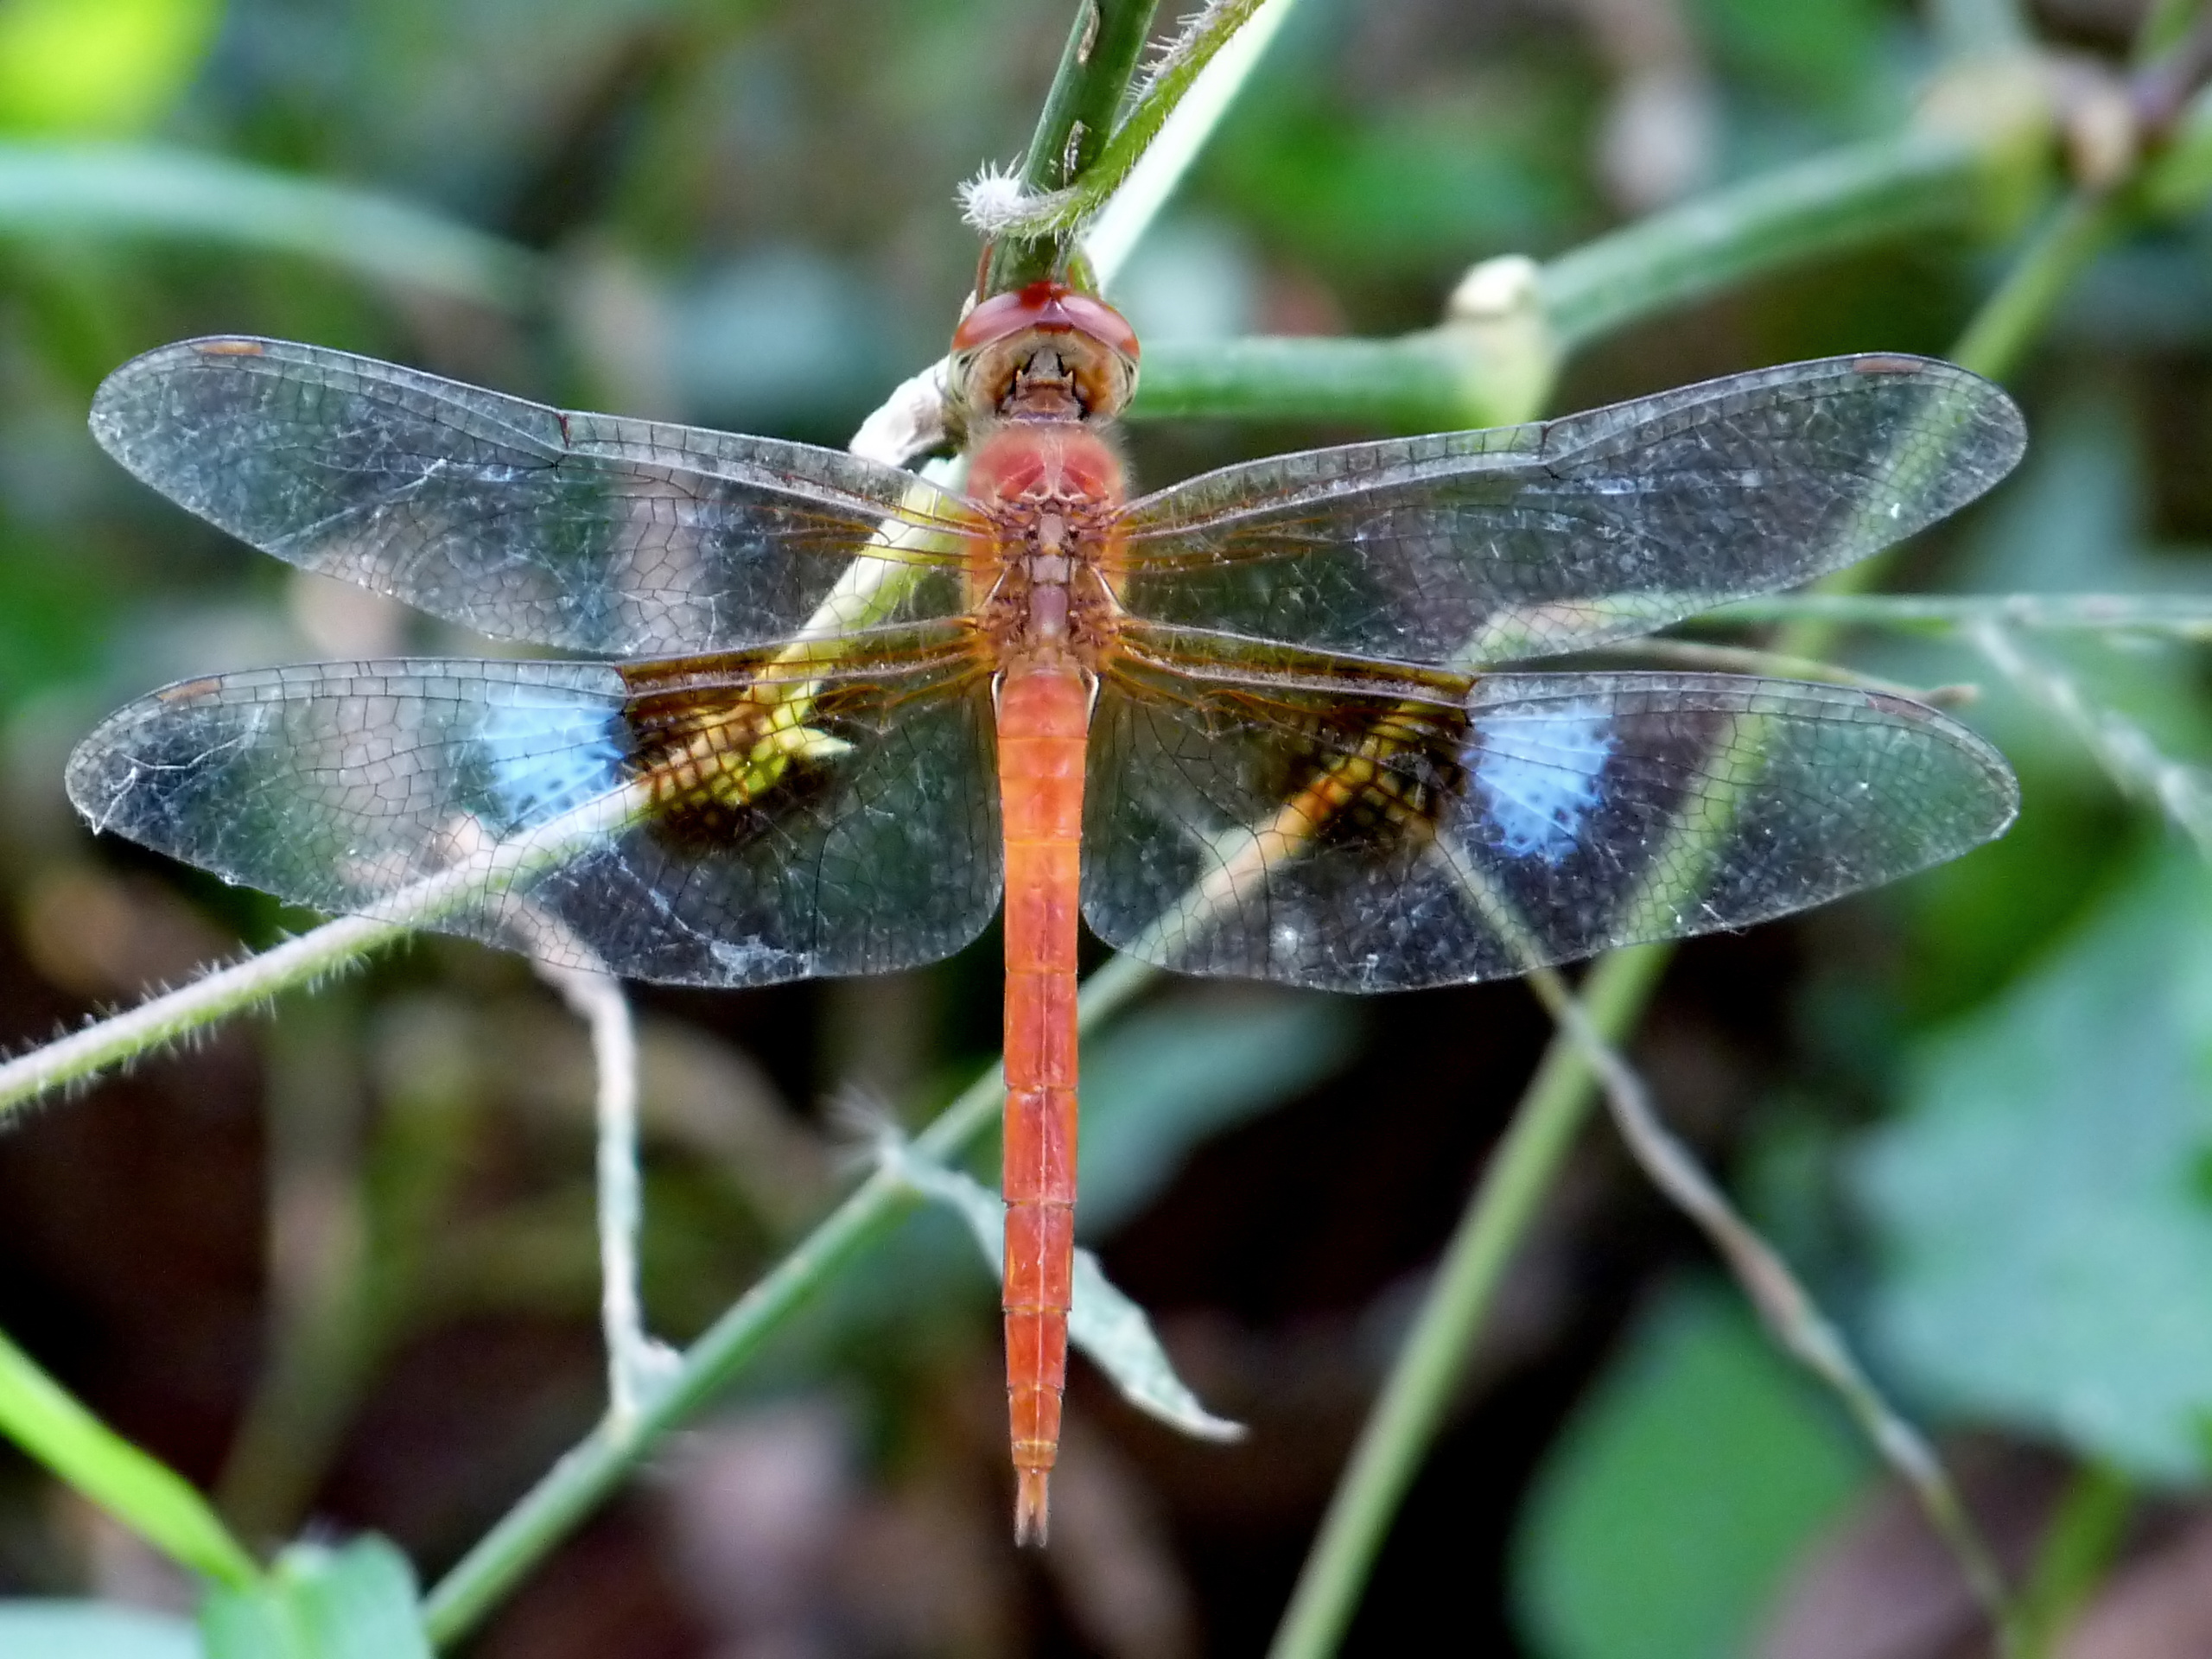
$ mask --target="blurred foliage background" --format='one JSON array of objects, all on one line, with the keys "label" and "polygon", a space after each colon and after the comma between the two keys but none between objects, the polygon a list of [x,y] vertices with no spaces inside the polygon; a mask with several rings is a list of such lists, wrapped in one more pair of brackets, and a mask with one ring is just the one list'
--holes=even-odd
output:
[{"label": "blurred foliage background", "polygon": [[[952,187],[1022,146],[1065,35],[1067,8],[1001,0],[4,0],[0,40],[0,1038],[16,1049],[307,919],[86,834],[60,794],[62,758],[104,709],[173,677],[318,656],[471,648],[450,630],[249,554],[131,484],[84,430],[98,379],[133,353],[200,332],[264,333],[372,353],[535,397],[841,444],[893,384],[939,353],[976,266]],[[995,1290],[953,1221],[924,1213],[869,1255],[474,1638],[481,1656],[1185,1655],[1260,1651],[1433,1258],[1549,1030],[1514,985],[1351,1001],[1175,982],[1097,1043],[1087,1061],[1084,1230],[1209,1405],[1252,1426],[1235,1448],[1186,1442],[1132,1413],[1078,1363],[1050,1553],[1009,1550]],[[2006,841],[1893,891],[1681,953],[1633,1050],[1662,1102],[1957,1464],[1999,1552],[2075,1624],[2064,1652],[2107,1659],[2212,1648],[2212,891],[2202,864],[2050,717],[1994,682],[1970,713],[2021,770],[2026,810]],[[0,1136],[0,1324],[118,1427],[206,1486],[250,1541],[377,1529],[435,1578],[595,1418],[601,1402],[586,1037],[519,962],[432,939],[31,1116]],[[1980,1650],[1964,1586],[1835,1408],[1772,1350],[1695,1236],[1594,1131],[1546,1207],[1370,1585],[1348,1650],[1522,1652],[1544,1659],[1930,1659]],[[1416,329],[1478,258],[1554,251],[1700,189],[1900,126],[1936,60],[1929,16],[1877,0],[1308,0],[1115,293],[1148,340]],[[996,939],[925,974],[721,996],[642,990],[650,1313],[672,1338],[697,1332],[823,1212],[855,1161],[833,1103],[863,1097],[918,1122],[997,1051]],[[2116,247],[2071,292],[2017,384],[2036,437],[2026,467],[1995,499],[1911,549],[1895,586],[1998,592],[2212,590],[2212,219],[2201,211]],[[2003,267],[2001,248],[1954,236],[1853,251],[1647,323],[1570,365],[1559,408],[1833,350],[1943,350]],[[0,1448],[0,1592],[183,1605],[188,1587],[83,1501]],[[2135,639],[2047,646],[2068,681],[2190,767],[2212,752],[2202,655]],[[1186,422],[1132,430],[1134,467],[1149,480],[1354,429]],[[2143,9],[2129,0],[2045,0],[2026,20],[2055,48],[2121,61]],[[1854,662],[1923,685],[1994,677],[1942,639],[1858,638]],[[299,198],[236,162],[360,194]]]}]

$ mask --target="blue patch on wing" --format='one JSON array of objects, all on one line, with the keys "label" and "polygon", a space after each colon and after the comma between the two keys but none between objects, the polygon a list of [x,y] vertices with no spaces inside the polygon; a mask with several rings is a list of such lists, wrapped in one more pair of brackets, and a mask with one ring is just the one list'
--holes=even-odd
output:
[{"label": "blue patch on wing", "polygon": [[1474,721],[1466,761],[1486,808],[1486,842],[1517,857],[1535,857],[1554,866],[1578,848],[1584,822],[1601,799],[1599,777],[1614,747],[1610,720],[1601,707],[1569,703],[1552,714],[1499,716]]},{"label": "blue patch on wing", "polygon": [[581,702],[573,696],[518,687],[511,697],[488,708],[476,743],[486,779],[486,793],[508,833],[547,822],[620,786],[623,778],[625,728],[620,711],[595,702]]}]

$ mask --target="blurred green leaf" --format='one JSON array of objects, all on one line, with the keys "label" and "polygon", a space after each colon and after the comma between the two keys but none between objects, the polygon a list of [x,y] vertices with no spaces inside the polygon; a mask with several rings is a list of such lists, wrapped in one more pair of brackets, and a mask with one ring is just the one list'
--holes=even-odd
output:
[{"label": "blurred green leaf", "polygon": [[1987,1009],[1926,1045],[1916,1058],[1900,1121],[1871,1137],[1857,1167],[1858,1188],[1879,1230],[1887,1267],[1872,1311],[1882,1349],[1916,1383],[1954,1410],[2061,1440],[2139,1477],[2168,1483],[2202,1478],[2207,1462],[2197,1425],[2212,1406],[2212,1215],[2196,1177],[2212,1139],[2212,880],[2200,863],[2172,852],[2147,863],[2052,960]]},{"label": "blurred green leaf", "polygon": [[188,1621],[104,1603],[35,1600],[0,1603],[0,1652],[22,1659],[200,1659],[202,1651]]},{"label": "blurred green leaf", "polygon": [[[1178,1376],[1142,1309],[1107,1279],[1094,1254],[1079,1248],[1076,1253],[1068,1335],[1071,1343],[1100,1366],[1126,1399],[1144,1412],[1194,1437],[1221,1441],[1243,1438],[1243,1426],[1211,1414]],[[964,1174],[944,1168],[901,1142],[884,1153],[913,1189],[952,1210],[965,1223],[995,1275],[1003,1272],[1004,1205],[1000,1196]]]},{"label": "blurred green leaf", "polygon": [[1775,98],[1821,106],[1823,113],[1839,112],[1878,82],[1885,67],[1880,59],[1893,22],[1891,14],[1872,0],[1796,0],[1789,7],[1776,7],[1757,0],[1697,0],[1692,10],[1700,43],[1709,49],[1731,82]]},{"label": "blurred green leaf", "polygon": [[65,134],[118,133],[141,129],[166,111],[201,65],[222,13],[219,0],[10,0],[0,10],[0,129]]},{"label": "blurred green leaf", "polygon": [[392,197],[189,151],[154,146],[0,143],[0,235],[43,238],[63,234],[173,238],[260,252],[289,253],[323,261],[364,280],[402,284],[491,307],[518,309],[531,302],[536,285],[536,257],[524,249]]},{"label": "blurred green leaf", "polygon": [[1680,1287],[1651,1311],[1577,1414],[1541,1471],[1516,1542],[1515,1594],[1522,1624],[1546,1659],[1711,1659],[1740,1649],[1797,1552],[1848,1500],[1866,1475],[1866,1459],[1842,1424],[1774,1347],[1732,1294],[1710,1287]]},{"label": "blurred green leaf", "polygon": [[1084,1058],[1078,1224],[1086,1237],[1100,1237],[1141,1209],[1173,1179],[1191,1150],[1207,1137],[1311,1088],[1350,1062],[1357,1040],[1357,1016],[1346,999],[1314,996],[1251,997],[1171,1003],[1136,1014],[1090,1044]]},{"label": "blurred green leaf", "polygon": [[421,1622],[413,1570],[400,1552],[381,1538],[364,1537],[336,1550],[313,1545],[295,1545],[279,1560],[264,1585],[251,1590],[218,1590],[203,1605],[199,1623],[207,1659],[429,1659],[431,1649]]},{"label": "blurred green leaf", "polygon": [[1512,89],[1516,108],[1500,110],[1498,96],[1408,100],[1354,118],[1317,86],[1277,101],[1251,100],[1241,107],[1205,163],[1205,175],[1240,212],[1284,247],[1351,277],[1436,272],[1504,247],[1542,245],[1592,207],[1578,160],[1582,137],[1573,99],[1548,78],[1532,78]]},{"label": "blurred green leaf", "polygon": [[250,1586],[259,1577],[254,1562],[196,1491],[175,1473],[105,1427],[5,1336],[0,1334],[0,1430],[70,1485],[180,1563],[225,1584]]}]

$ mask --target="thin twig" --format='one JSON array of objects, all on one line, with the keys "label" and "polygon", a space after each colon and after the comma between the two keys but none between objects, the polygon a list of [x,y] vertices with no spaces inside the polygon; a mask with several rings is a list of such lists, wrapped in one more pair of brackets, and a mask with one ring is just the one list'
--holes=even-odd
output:
[{"label": "thin twig", "polygon": [[2109,594],[1949,595],[1875,594],[1816,590],[1738,601],[1694,619],[1697,626],[1780,622],[1822,627],[1866,626],[1942,632],[1963,630],[1986,621],[2014,630],[2152,635],[2212,643],[2212,596],[2194,594]]},{"label": "thin twig", "polygon": [[171,1046],[238,1013],[267,1006],[278,994],[342,970],[372,951],[408,936],[409,927],[348,917],[220,969],[0,1065],[0,1122],[29,1099]]},{"label": "thin twig", "polygon": [[[1560,1037],[1551,1045],[1518,1103],[1451,1236],[1415,1323],[1362,1428],[1268,1651],[1268,1659],[1329,1659],[1343,1639],[1383,1537],[1457,1392],[1508,1266],[1571,1150],[1592,1101],[1589,1058],[1581,1047]],[[1586,985],[1591,1018],[1601,1031],[1618,1033],[1631,1025],[1668,957],[1665,947],[1643,946],[1611,953]]]},{"label": "thin twig", "polygon": [[635,818],[650,804],[643,790],[624,787],[505,842],[474,850],[445,870],[425,878],[356,917],[341,918],[0,1065],[0,1117],[29,1098],[157,1049],[242,1010],[266,1004],[277,993],[320,978],[455,911],[493,906],[523,881]]},{"label": "thin twig", "polygon": [[1860,672],[1818,658],[1793,656],[1761,648],[1669,638],[1648,638],[1609,647],[1607,654],[1647,663],[1656,662],[1679,667],[1789,678],[1841,685],[1939,707],[1955,707],[1973,702],[1978,692],[1971,684],[1919,687]]},{"label": "thin twig", "polygon": [[2034,232],[2027,251],[1985,302],[1951,354],[1959,364],[1993,378],[2017,365],[2032,341],[2042,335],[2056,308],[2091,260],[2108,245],[2132,218],[2129,191],[2115,190],[2108,192],[2079,192],[2064,200]]},{"label": "thin twig", "polygon": [[639,1059],[633,1018],[620,981],[604,969],[567,967],[534,953],[533,965],[588,1027],[594,1065],[595,1167],[601,1274],[601,1313],[608,1373],[608,1413],[614,1423],[625,1427],[637,1421],[644,1402],[664,1385],[680,1360],[675,1351],[652,1338],[646,1327],[640,1294],[638,1244],[643,1217],[638,1149]]},{"label": "thin twig", "polygon": [[1930,1444],[1884,1397],[1778,1252],[1738,1213],[1687,1147],[1663,1125],[1641,1077],[1607,1039],[1555,969],[1538,968],[1525,979],[1565,1036],[1579,1046],[1599,1080],[1618,1129],[1652,1183],[1700,1227],[1727,1264],[1779,1343],[1837,1395],[1887,1466],[1912,1491],[1928,1519],[1952,1552],[1999,1637],[2000,1652],[2018,1650],[2018,1615],[1996,1560]]},{"label": "thin twig", "polygon": [[2194,840],[2202,854],[2212,858],[2212,781],[2202,769],[2178,762],[2164,754],[2144,730],[2118,713],[2093,703],[2071,676],[2024,652],[2004,627],[1985,620],[1972,626],[1967,633],[1979,650],[2008,681],[2037,704],[2057,715],[2125,793],[2154,802],[2169,819]]},{"label": "thin twig", "polygon": [[[914,1202],[912,1191],[899,1175],[878,1169],[858,1187],[688,1348],[665,1387],[643,1401],[638,1416],[626,1426],[605,1420],[554,1465],[425,1597],[424,1618],[434,1642],[445,1647],[466,1634],[532,1567],[580,1524],[663,1438],[709,1404],[785,1320],[804,1306],[829,1276],[886,1234]],[[939,1162],[955,1164],[995,1125],[1004,1097],[1003,1073],[995,1062],[913,1140],[918,1153]],[[1116,957],[1086,980],[1078,1001],[1079,1029],[1088,1033],[1135,1000],[1156,977],[1154,970],[1128,957]]]}]

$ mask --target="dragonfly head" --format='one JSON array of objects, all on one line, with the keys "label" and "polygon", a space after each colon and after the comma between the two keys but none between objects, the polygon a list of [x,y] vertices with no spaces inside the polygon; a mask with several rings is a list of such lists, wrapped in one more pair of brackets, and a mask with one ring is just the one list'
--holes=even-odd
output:
[{"label": "dragonfly head", "polygon": [[1139,346],[1135,332],[1122,315],[1102,301],[1057,282],[1045,281],[983,300],[967,312],[950,343],[954,388],[970,418],[1103,420],[1114,416],[1126,404],[1136,385]]}]

